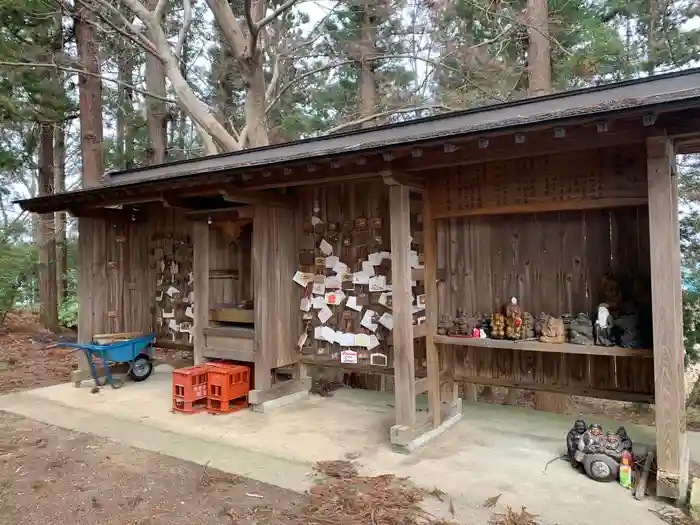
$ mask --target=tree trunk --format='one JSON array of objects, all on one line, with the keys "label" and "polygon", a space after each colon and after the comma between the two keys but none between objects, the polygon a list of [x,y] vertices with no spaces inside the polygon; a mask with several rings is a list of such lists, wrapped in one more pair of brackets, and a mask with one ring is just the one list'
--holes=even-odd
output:
[{"label": "tree trunk", "polygon": [[[372,59],[377,55],[376,42],[377,36],[376,17],[373,0],[363,0],[363,7],[360,31],[361,35],[361,58],[359,66],[359,102],[360,118],[370,116],[378,112],[377,95],[377,83],[375,75],[375,63]],[[379,123],[371,120],[362,124],[363,128],[371,127]]]},{"label": "tree trunk", "polygon": [[[37,244],[39,248],[39,281],[40,321],[43,326],[52,331],[59,330],[56,270],[56,246],[54,213],[41,214],[39,219]],[[39,196],[46,196],[54,193],[54,123],[40,123],[38,171],[39,175]]]},{"label": "tree trunk", "polygon": [[[167,145],[167,127],[168,119],[166,103],[162,100],[147,96],[147,125],[149,141],[149,146],[147,150],[147,163],[151,165],[164,163],[166,159]],[[166,96],[165,69],[161,61],[150,53],[146,53],[146,66],[145,70],[147,91],[163,98]],[[158,2],[157,0],[150,0],[148,6],[150,10],[154,10]]]},{"label": "tree trunk", "polygon": [[551,93],[552,89],[551,66],[551,54],[549,34],[548,4],[546,0],[528,0],[527,5],[528,35],[528,65],[529,87],[528,92],[529,96],[539,96]]},{"label": "tree trunk", "polygon": [[118,89],[118,109],[116,121],[116,149],[118,153],[118,164],[121,169],[128,169],[134,166],[134,123],[133,116],[134,112],[133,105],[133,90],[125,86],[133,84],[133,80],[134,60],[129,55],[130,50],[128,45],[125,45],[119,49],[119,55],[117,58],[117,66],[118,70],[117,74],[120,85]]},{"label": "tree trunk", "polygon": [[647,36],[647,56],[646,71],[648,75],[653,75],[659,63],[659,54],[661,43],[662,15],[658,0],[649,0]]},{"label": "tree trunk", "polygon": [[79,98],[82,160],[82,182],[84,188],[94,187],[101,184],[103,173],[103,158],[102,97],[98,48],[93,27],[94,15],[88,8],[80,7],[74,20],[78,54],[84,67],[91,75],[79,75]]},{"label": "tree trunk", "polygon": [[[57,304],[59,308],[66,296],[67,286],[66,272],[67,268],[67,215],[65,211],[60,211],[55,213],[56,265],[57,293]],[[54,192],[65,192],[65,130],[63,122],[57,122],[54,127],[54,157],[53,161],[54,171]],[[57,59],[64,53],[63,12],[60,10],[56,13],[55,22],[54,55]],[[56,73],[57,93],[64,88],[65,73]]]},{"label": "tree trunk", "polygon": [[[56,272],[58,284],[58,296],[57,300],[59,305],[65,300],[68,285],[66,273],[68,268],[67,259],[67,215],[65,211],[60,211],[55,214],[56,233],[55,236],[57,241],[56,250]],[[54,139],[55,143],[54,150],[54,192],[59,193],[65,191],[65,129],[61,123],[55,125],[54,131],[55,135]]]},{"label": "tree trunk", "polygon": [[[267,127],[265,96],[266,88],[265,79],[262,64],[262,52],[258,50],[245,69],[246,100],[245,101],[245,113],[248,143],[250,147],[261,147],[269,145],[269,137]],[[245,143],[241,145],[245,148]]]}]

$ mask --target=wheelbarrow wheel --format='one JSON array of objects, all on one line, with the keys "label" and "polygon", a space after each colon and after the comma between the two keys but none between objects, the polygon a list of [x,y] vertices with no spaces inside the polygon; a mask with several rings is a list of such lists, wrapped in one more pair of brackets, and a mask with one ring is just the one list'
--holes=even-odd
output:
[{"label": "wheelbarrow wheel", "polygon": [[133,361],[129,371],[129,375],[133,381],[138,382],[144,381],[151,375],[153,368],[153,364],[148,356],[143,355],[139,355]]}]

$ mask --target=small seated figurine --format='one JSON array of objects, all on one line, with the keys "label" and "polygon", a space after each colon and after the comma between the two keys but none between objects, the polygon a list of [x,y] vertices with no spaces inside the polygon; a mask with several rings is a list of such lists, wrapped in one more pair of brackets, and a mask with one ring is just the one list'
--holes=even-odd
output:
[{"label": "small seated figurine", "polygon": [[505,336],[505,318],[503,314],[497,313],[493,313],[491,320],[491,332],[490,336],[494,339],[503,339]]},{"label": "small seated figurine", "polygon": [[440,335],[449,335],[452,331],[454,325],[451,318],[448,314],[443,314],[437,327],[437,333]]},{"label": "small seated figurine", "polygon": [[535,320],[532,314],[528,312],[524,312],[522,315],[522,320],[521,339],[531,339],[535,338],[535,331],[534,327],[535,323]]},{"label": "small seated figurine", "polygon": [[627,451],[632,452],[633,446],[632,440],[629,437],[625,428],[620,426],[617,431],[617,435],[621,442],[623,450]]},{"label": "small seated figurine", "polygon": [[567,452],[569,459],[573,462],[575,462],[574,457],[575,453],[578,448],[578,445],[582,435],[586,432],[586,424],[584,420],[576,420],[572,428],[567,435],[566,441],[567,447]]},{"label": "small seated figurine", "polygon": [[468,327],[468,319],[465,312],[463,308],[458,308],[456,317],[454,321],[454,335],[459,336],[463,336],[470,335]]},{"label": "small seated figurine", "polygon": [[599,303],[598,310],[594,327],[595,345],[609,347],[614,345],[612,334],[613,326],[613,320],[608,309],[608,303]]},{"label": "small seated figurine", "polygon": [[621,461],[624,450],[620,439],[618,435],[611,431],[606,433],[604,452],[605,454],[619,462]]},{"label": "small seated figurine", "polygon": [[547,320],[546,324],[542,332],[540,339],[541,342],[550,343],[555,343],[559,344],[565,342],[565,332],[563,319],[550,316]]},{"label": "small seated figurine", "polygon": [[585,454],[599,453],[603,453],[606,443],[606,441],[602,435],[602,427],[598,424],[591,424],[586,432],[583,433],[579,441],[578,449]]}]

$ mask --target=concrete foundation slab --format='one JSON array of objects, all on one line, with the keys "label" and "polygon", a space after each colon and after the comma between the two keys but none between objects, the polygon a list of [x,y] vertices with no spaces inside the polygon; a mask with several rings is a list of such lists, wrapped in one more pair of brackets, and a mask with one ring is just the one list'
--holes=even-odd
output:
[{"label": "concrete foundation slab", "polygon": [[[306,490],[313,481],[312,465],[319,460],[341,459],[349,454],[357,455],[361,473],[371,475],[391,473],[410,477],[415,483],[430,490],[436,487],[447,493],[444,505],[431,511],[444,514],[451,500],[459,522],[486,523],[491,513],[509,506],[539,514],[542,525],[586,525],[613,524],[658,525],[658,519],[647,510],[661,505],[651,497],[639,502],[617,484],[597,484],[571,468],[566,461],[554,461],[545,469],[546,463],[563,452],[573,417],[489,404],[464,404],[462,418],[450,429],[408,455],[393,453],[388,433],[394,422],[392,395],[344,388],[330,398],[312,396],[271,412],[258,413],[248,410],[222,416],[204,414],[184,415],[171,413],[171,376],[168,366],[159,366],[148,380],[142,383],[127,382],[119,391],[106,388],[92,395],[89,388],[74,388],[71,383],[0,397],[0,409],[70,429],[93,433],[131,445],[203,464],[210,460],[213,467],[293,490]],[[653,443],[656,435],[652,427],[625,425],[636,444]],[[484,500],[502,494],[496,509],[483,508]],[[691,449],[700,451],[700,439],[696,433],[688,433]],[[617,428],[619,423],[597,419],[606,428]],[[427,408],[425,400],[419,397],[418,408],[424,413]]]}]

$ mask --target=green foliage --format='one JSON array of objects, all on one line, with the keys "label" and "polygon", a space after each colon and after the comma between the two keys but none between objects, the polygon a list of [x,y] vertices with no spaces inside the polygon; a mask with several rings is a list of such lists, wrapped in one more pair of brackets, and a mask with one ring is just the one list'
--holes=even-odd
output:
[{"label": "green foliage", "polygon": [[0,323],[4,322],[9,311],[16,307],[24,299],[31,282],[35,279],[37,267],[37,252],[33,245],[21,243],[13,243],[10,237],[6,233],[0,231]]}]

